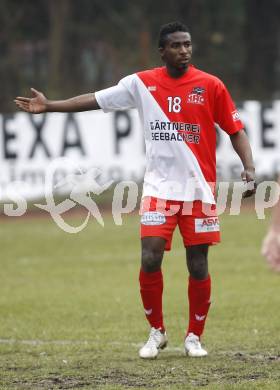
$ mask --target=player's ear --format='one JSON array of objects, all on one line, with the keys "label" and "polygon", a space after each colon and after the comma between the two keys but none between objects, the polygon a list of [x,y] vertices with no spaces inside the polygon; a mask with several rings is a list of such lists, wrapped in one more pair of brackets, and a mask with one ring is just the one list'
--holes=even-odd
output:
[{"label": "player's ear", "polygon": [[164,47],[159,47],[158,50],[162,60],[164,60]]}]

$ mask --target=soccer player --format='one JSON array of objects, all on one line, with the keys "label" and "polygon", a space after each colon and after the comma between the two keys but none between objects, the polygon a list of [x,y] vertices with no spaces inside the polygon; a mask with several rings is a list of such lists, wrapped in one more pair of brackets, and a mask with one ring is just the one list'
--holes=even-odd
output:
[{"label": "soccer player", "polygon": [[220,242],[219,222],[216,214],[214,194],[216,177],[216,132],[214,124],[217,123],[229,136],[234,149],[241,159],[244,169],[241,175],[248,188],[244,196],[251,196],[254,192],[254,165],[250,146],[238,113],[224,84],[216,77],[200,70],[190,64],[192,53],[192,44],[190,32],[183,23],[173,22],[161,27],[159,38],[159,52],[165,66],[132,74],[122,79],[117,85],[110,88],[60,101],[50,101],[41,93],[32,88],[33,98],[19,97],[14,100],[19,108],[31,113],[52,112],[72,112],[101,109],[105,112],[137,108],[143,125],[146,147],[147,163],[144,182],[141,212],[141,231],[142,253],[139,281],[144,310],[151,328],[148,340],[139,352],[141,358],[155,358],[167,344],[167,336],[164,324],[162,308],[163,278],[161,268],[164,251],[170,249],[174,229],[178,224],[186,250],[186,261],[189,274],[188,288],[189,308],[189,324],[186,331],[185,344],[186,354],[193,357],[206,356],[207,352],[201,345],[200,341],[210,304],[211,280],[208,271],[208,246]]},{"label": "soccer player", "polygon": [[[265,257],[269,266],[275,271],[280,272],[280,197],[273,210],[272,215],[272,219],[270,227],[263,242],[262,249],[262,253]],[[277,181],[280,186],[280,174]]]}]

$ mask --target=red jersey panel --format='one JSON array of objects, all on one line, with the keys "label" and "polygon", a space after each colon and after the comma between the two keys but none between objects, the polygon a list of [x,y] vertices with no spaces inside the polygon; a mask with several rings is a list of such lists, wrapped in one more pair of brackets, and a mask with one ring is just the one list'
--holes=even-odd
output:
[{"label": "red jersey panel", "polygon": [[[158,68],[138,73],[136,74],[143,82],[171,122],[178,124],[178,131],[183,137],[187,146],[191,149],[198,161],[207,182],[216,182],[216,134],[215,123],[219,124],[220,127],[230,135],[245,127],[240,119],[235,106],[225,86],[219,79],[214,76],[199,70],[190,64],[188,71],[184,75],[177,79],[169,76],[165,67]],[[161,131],[165,131],[164,125],[160,124]]]}]

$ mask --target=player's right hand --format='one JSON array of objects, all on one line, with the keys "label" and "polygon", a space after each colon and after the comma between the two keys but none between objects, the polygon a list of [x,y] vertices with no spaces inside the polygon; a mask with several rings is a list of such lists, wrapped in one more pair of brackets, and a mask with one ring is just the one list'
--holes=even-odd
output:
[{"label": "player's right hand", "polygon": [[245,185],[246,183],[247,189],[243,194],[243,198],[246,198],[251,196],[255,194],[257,186],[255,180],[255,168],[251,167],[253,168],[244,169],[244,170],[241,174],[242,181],[243,181]]},{"label": "player's right hand", "polygon": [[22,110],[30,113],[37,114],[42,113],[47,111],[47,99],[44,95],[44,94],[40,92],[33,88],[31,88],[32,96],[32,98],[22,97],[17,97],[14,101],[18,107],[18,108]]}]

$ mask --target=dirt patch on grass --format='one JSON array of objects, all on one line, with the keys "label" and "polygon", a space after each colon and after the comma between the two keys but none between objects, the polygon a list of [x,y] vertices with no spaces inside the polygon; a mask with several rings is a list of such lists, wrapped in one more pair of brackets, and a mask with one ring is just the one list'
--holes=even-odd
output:
[{"label": "dirt patch on grass", "polygon": [[11,383],[17,388],[30,389],[81,389],[85,388],[94,389],[100,389],[106,386],[116,386],[129,389],[137,388],[138,389],[158,389],[164,387],[169,387],[173,389],[180,388],[184,388],[189,389],[199,387],[206,387],[211,384],[220,383],[228,384],[239,383],[243,383],[267,379],[268,375],[264,370],[259,370],[255,372],[238,371],[234,372],[230,366],[226,368],[217,368],[213,369],[204,367],[197,371],[194,377],[189,376],[187,370],[176,370],[177,372],[172,373],[170,367],[163,370],[152,370],[144,375],[138,372],[134,373],[116,368],[106,369],[99,373],[87,375],[84,377],[80,374],[76,375],[59,375],[59,373],[42,378],[34,378],[30,380],[25,379],[21,380],[15,380]]},{"label": "dirt patch on grass", "polygon": [[80,379],[73,377],[67,376],[69,377],[60,377],[52,377],[46,378],[39,380],[31,380],[33,381],[26,380],[22,381],[22,380],[13,381],[13,385],[15,385],[17,389],[21,388],[22,389],[52,389],[56,388],[61,389],[81,389],[84,387],[90,386],[93,384],[89,381],[84,379]]},{"label": "dirt patch on grass", "polygon": [[274,355],[256,354],[248,354],[239,352],[234,354],[233,353],[233,358],[238,360],[245,361],[263,361],[267,362],[280,361],[280,355]]},{"label": "dirt patch on grass", "polygon": [[51,389],[55,388],[62,389],[81,389],[85,388],[96,389],[103,388],[103,386],[120,386],[124,388],[131,388],[156,389],[169,386],[175,389],[178,386],[194,386],[196,387],[207,386],[209,382],[206,378],[199,378],[191,380],[185,376],[171,377],[168,374],[167,377],[163,375],[161,376],[157,373],[151,372],[150,374],[143,376],[138,373],[136,374],[117,369],[113,369],[97,375],[90,375],[86,378],[74,376],[51,376],[41,379],[37,378],[30,381],[26,380],[17,380],[13,381],[13,385],[17,388],[40,389]]}]

